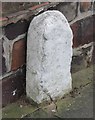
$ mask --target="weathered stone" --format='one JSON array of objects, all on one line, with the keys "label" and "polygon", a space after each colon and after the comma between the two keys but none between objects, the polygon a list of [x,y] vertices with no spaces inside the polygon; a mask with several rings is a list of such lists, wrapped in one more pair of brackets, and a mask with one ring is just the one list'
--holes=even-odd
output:
[{"label": "weathered stone", "polygon": [[58,97],[60,98],[64,96],[65,93],[69,92],[72,88],[72,82],[70,70],[71,66],[72,54],[72,37],[73,39],[72,31],[70,27],[68,22],[65,17],[61,12],[54,10],[52,11],[47,11],[41,14],[34,18],[30,24],[29,31],[28,30],[27,49],[27,64],[26,83],[26,88],[27,96],[34,100],[35,102],[40,103],[43,101],[49,100],[50,98],[55,99]]}]

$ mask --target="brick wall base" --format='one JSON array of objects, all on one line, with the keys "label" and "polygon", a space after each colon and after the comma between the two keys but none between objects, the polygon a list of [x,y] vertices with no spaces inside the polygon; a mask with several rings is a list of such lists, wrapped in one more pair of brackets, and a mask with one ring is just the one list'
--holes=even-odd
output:
[{"label": "brick wall base", "polygon": [[25,67],[21,69],[20,69],[14,73],[2,79],[2,82],[0,80],[0,86],[2,84],[2,105],[3,107],[10,103],[14,102],[19,99],[22,94],[25,93]]},{"label": "brick wall base", "polygon": [[[2,58],[2,71],[0,68],[0,74],[3,74],[3,78],[4,79],[0,80],[0,87],[2,84],[2,102],[3,106],[4,106],[17,100],[25,91],[25,68],[26,67],[22,68],[26,63],[26,52],[27,46],[26,47],[27,38],[26,40],[28,27],[30,23],[34,16],[36,16],[42,12],[46,11],[47,10],[58,10],[62,12],[66,17],[68,20],[70,24],[74,35],[73,44],[74,55],[73,56],[72,67],[71,69],[73,73],[75,71],[74,66],[75,65],[81,63],[81,62],[83,58],[82,53],[83,51],[82,46],[86,52],[90,51],[91,44],[95,42],[95,18],[93,6],[95,6],[95,3],[89,3],[91,2],[85,3],[63,3],[50,3],[46,2],[46,3],[37,4],[37,6],[33,6],[29,5],[30,7],[23,11],[20,11],[13,14],[9,14],[9,10],[8,13],[8,15],[3,13],[3,18],[0,18],[0,27],[2,24],[2,29],[3,34],[1,38],[0,39],[0,46],[2,42],[2,54],[1,52]],[[93,58],[93,62],[95,59],[95,49],[94,47]],[[12,12],[11,8],[10,11]],[[3,5],[4,7],[4,2]],[[5,6],[7,5],[6,3]],[[10,73],[11,75],[8,74]]]}]

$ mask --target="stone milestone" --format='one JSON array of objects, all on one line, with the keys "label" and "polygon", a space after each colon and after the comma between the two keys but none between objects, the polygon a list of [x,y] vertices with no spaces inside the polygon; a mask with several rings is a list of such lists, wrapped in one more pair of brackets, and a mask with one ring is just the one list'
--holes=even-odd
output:
[{"label": "stone milestone", "polygon": [[27,63],[26,82],[26,92],[28,97],[39,104],[39,103],[52,99],[54,100],[62,97],[72,89],[72,80],[70,71],[71,67],[72,55],[72,42],[73,36],[72,31],[68,22],[64,15],[60,12],[56,10],[48,11],[47,11],[35,17],[34,18],[31,22],[29,27],[27,41]]}]

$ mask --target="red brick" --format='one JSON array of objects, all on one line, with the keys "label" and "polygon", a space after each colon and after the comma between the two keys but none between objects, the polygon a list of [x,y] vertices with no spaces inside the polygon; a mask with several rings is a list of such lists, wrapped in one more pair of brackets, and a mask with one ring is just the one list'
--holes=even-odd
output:
[{"label": "red brick", "polygon": [[14,43],[12,53],[12,61],[11,70],[15,70],[19,68],[23,65],[25,64],[26,54],[25,55],[26,45],[25,43],[27,42],[23,39],[21,40],[20,40]]},{"label": "red brick", "polygon": [[[91,7],[91,2],[90,1],[92,0],[84,0],[84,2],[80,2],[80,10],[81,12],[85,12],[89,10]],[[88,1],[88,2],[87,3],[87,1]]]},{"label": "red brick", "polygon": [[71,26],[73,33],[73,37],[74,35],[73,40],[73,47],[78,47],[81,43],[81,31],[80,22],[77,22],[71,25]]},{"label": "red brick", "polygon": [[45,2],[45,3],[40,4],[32,7],[28,9],[30,10],[34,10],[44,6],[49,4],[49,2]]},{"label": "red brick", "polygon": [[82,45],[87,44],[91,42],[93,42],[94,38],[93,40],[93,36],[95,32],[95,30],[93,29],[95,26],[93,23],[94,23],[94,18],[95,17],[91,16],[90,17],[80,20],[71,25],[72,30],[74,35],[73,42],[73,47],[77,47]]},{"label": "red brick", "polygon": [[[22,11],[29,8],[29,7],[34,6],[38,4],[38,2],[2,2],[2,12],[4,16],[9,14],[14,13],[18,11]],[[10,7],[9,8],[9,6],[10,6]]]},{"label": "red brick", "polygon": [[5,17],[0,17],[0,22],[3,21],[7,21],[9,19]]}]

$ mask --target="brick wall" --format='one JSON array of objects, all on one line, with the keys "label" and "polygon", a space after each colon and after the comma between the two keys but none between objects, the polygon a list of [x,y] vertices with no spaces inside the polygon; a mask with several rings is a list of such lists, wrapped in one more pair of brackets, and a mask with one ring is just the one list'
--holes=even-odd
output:
[{"label": "brick wall", "polygon": [[[0,17],[0,27],[2,27],[2,34],[0,37],[0,44],[2,47],[2,69],[0,69],[0,75],[3,74],[0,78],[0,84],[2,84],[2,98],[3,106],[7,105],[8,103],[16,101],[24,92],[25,90],[25,71],[26,57],[26,53],[27,45],[26,47],[27,37],[27,32],[29,25],[30,21],[32,20],[34,16],[36,16],[42,12],[43,12],[47,10],[58,10],[62,12],[65,15],[69,22],[73,31],[74,36],[73,41],[73,48],[74,52],[73,56],[79,56],[82,52],[82,48],[86,49],[87,47],[91,47],[93,42],[94,42],[95,36],[95,27],[94,22],[95,18],[93,5],[95,7],[94,3],[88,2],[77,2],[73,3],[73,2],[68,3],[62,2],[64,3],[51,3],[45,2],[47,3],[26,3],[28,4],[23,3],[3,3],[2,6],[2,12],[3,14],[1,19]],[[11,6],[9,10],[8,4]]]}]

